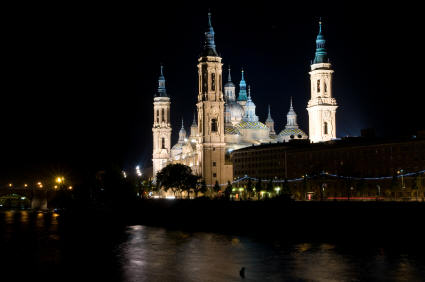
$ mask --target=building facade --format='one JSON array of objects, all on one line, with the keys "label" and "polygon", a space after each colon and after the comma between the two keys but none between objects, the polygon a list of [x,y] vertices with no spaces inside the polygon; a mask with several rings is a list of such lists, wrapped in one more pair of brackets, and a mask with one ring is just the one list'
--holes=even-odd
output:
[{"label": "building facade", "polygon": [[[415,192],[413,187],[421,186],[416,182],[425,180],[423,176],[425,169],[425,138],[383,139],[355,137],[323,143],[295,142],[262,145],[249,147],[238,150],[232,152],[231,158],[233,165],[235,179],[243,178],[247,176],[254,178],[260,178],[264,181],[271,180],[281,180],[288,179],[293,188],[305,185],[304,178],[312,179],[320,188],[326,183],[326,191],[340,196],[346,194],[347,185],[356,193],[360,189],[364,189],[366,193],[377,195],[383,195],[388,192],[394,196],[394,192],[401,193]],[[418,191],[423,194],[425,189]],[[400,175],[406,175],[403,179]]]},{"label": "building facade", "polygon": [[333,98],[332,87],[332,79],[333,71],[329,62],[325,45],[326,42],[322,33],[322,24],[320,20],[319,25],[319,33],[316,40],[316,52],[314,60],[311,66],[310,76],[311,84],[311,99],[309,100],[307,108],[309,116],[309,134],[311,142],[322,142],[331,140],[336,138],[336,117],[335,117],[337,106],[336,100]]}]

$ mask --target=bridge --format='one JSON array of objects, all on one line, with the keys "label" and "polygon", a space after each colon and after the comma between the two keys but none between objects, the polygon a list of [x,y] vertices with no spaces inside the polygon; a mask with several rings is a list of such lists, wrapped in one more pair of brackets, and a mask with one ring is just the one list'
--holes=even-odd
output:
[{"label": "bridge", "polygon": [[48,208],[48,200],[53,198],[53,192],[46,189],[41,188],[17,187],[0,187],[0,205],[4,207],[13,207],[17,208],[21,207],[25,208],[40,209],[44,210]]}]

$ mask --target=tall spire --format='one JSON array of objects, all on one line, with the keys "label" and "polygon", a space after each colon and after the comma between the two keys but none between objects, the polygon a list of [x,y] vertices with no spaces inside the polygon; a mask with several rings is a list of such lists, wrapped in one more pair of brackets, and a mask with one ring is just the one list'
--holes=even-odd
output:
[{"label": "tall spire", "polygon": [[238,101],[245,101],[247,100],[246,83],[244,79],[244,71],[242,68],[241,73],[242,73],[241,76],[242,77],[239,85],[240,87],[238,98]]},{"label": "tall spire", "polygon": [[196,117],[196,111],[194,111],[193,115],[193,119],[192,126],[197,126]]},{"label": "tall spire", "polygon": [[218,56],[218,54],[216,50],[216,47],[214,37],[214,32],[211,21],[211,14],[209,11],[208,16],[208,28],[206,32],[205,33],[205,40],[203,54],[201,55],[206,56]]},{"label": "tall spire", "polygon": [[182,126],[179,132],[179,138],[178,143],[183,143],[185,140],[186,136],[186,132],[184,128],[183,116],[182,118]]},{"label": "tall spire", "polygon": [[160,75],[158,79],[158,87],[157,92],[155,96],[158,97],[167,97],[167,95],[165,85],[165,78],[163,74],[163,66],[161,63],[160,70]]},{"label": "tall spire", "polygon": [[320,17],[319,24],[319,32],[316,39],[316,48],[315,57],[313,63],[313,64],[324,63],[328,63],[327,52],[325,48],[325,45],[326,41],[322,33],[322,21]]},{"label": "tall spire", "polygon": [[273,122],[273,119],[271,117],[270,105],[268,105],[268,116],[266,120],[266,122]]},{"label": "tall spire", "polygon": [[228,82],[231,82],[231,69],[229,64],[228,73]]},{"label": "tall spire", "polygon": [[292,99],[292,97],[291,96],[290,103],[290,108],[287,114],[287,123],[285,128],[298,128],[297,120],[297,116],[293,108]]}]

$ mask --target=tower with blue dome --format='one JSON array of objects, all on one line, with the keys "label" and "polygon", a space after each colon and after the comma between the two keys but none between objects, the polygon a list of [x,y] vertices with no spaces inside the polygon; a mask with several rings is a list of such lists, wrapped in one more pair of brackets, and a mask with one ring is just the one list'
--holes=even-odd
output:
[{"label": "tower with blue dome", "polygon": [[310,77],[311,83],[311,99],[309,100],[307,108],[309,116],[309,137],[312,142],[322,142],[331,140],[336,138],[336,122],[335,118],[337,106],[336,100],[333,98],[332,87],[333,70],[329,61],[325,43],[326,43],[323,33],[322,21],[320,19],[319,24],[319,31],[316,40],[316,50],[314,59],[311,65]]},{"label": "tower with blue dome", "polygon": [[244,71],[242,68],[241,73],[241,80],[239,84],[239,92],[237,101],[244,109],[245,111],[245,106],[247,101],[247,97],[246,84],[244,77]]},{"label": "tower with blue dome", "polygon": [[156,177],[156,173],[160,171],[166,165],[170,158],[171,138],[170,110],[170,98],[167,94],[165,83],[165,78],[163,72],[163,67],[161,64],[160,70],[160,74],[158,80],[158,86],[157,91],[154,96],[154,119],[152,131],[153,133],[153,174],[154,180]]}]

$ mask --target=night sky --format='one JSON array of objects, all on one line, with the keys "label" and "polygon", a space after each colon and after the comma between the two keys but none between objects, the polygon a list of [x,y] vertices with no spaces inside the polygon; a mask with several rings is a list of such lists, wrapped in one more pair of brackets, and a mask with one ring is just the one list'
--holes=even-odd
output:
[{"label": "night sky", "polygon": [[420,7],[386,4],[379,7],[372,7],[365,3],[333,5],[316,2],[296,5],[281,2],[280,6],[269,3],[263,6],[229,1],[222,5],[169,5],[164,2],[155,7],[141,6],[74,5],[16,6],[4,10],[5,16],[2,21],[2,67],[3,71],[0,118],[2,143],[1,150],[0,185],[12,181],[35,181],[35,178],[61,173],[75,178],[83,171],[100,168],[111,161],[128,170],[136,165],[151,166],[152,142],[152,100],[157,84],[160,63],[164,64],[167,91],[171,98],[171,111],[173,127],[173,143],[176,143],[182,115],[188,132],[195,107],[197,91],[197,59],[202,49],[209,6],[211,11],[217,49],[223,59],[225,74],[231,65],[233,82],[238,85],[242,66],[261,122],[266,119],[267,105],[271,104],[272,116],[278,133],[285,126],[290,96],[294,97],[294,106],[301,128],[308,132],[308,117],[306,107],[310,95],[309,66],[314,55],[319,16],[323,16],[324,30],[328,52],[334,71],[334,95],[339,105],[337,112],[337,133],[339,137],[360,135],[360,129],[374,127],[379,135],[396,135],[409,134],[420,128],[424,128],[423,107],[418,101],[424,93],[422,71],[425,52],[422,44],[424,26]]}]

